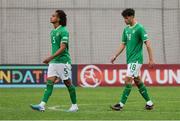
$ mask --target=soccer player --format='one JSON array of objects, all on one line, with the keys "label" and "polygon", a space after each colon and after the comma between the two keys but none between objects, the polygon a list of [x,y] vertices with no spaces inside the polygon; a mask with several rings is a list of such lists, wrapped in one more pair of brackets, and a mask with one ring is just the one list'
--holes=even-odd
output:
[{"label": "soccer player", "polygon": [[145,100],[146,102],[146,106],[144,107],[148,110],[154,109],[153,108],[153,103],[150,98],[147,90],[139,75],[139,72],[141,67],[143,63],[143,43],[145,43],[148,52],[149,58],[149,63],[151,67],[154,63],[150,41],[148,38],[148,36],[143,26],[144,25],[142,25],[136,21],[135,16],[135,12],[133,9],[129,8],[127,9],[125,9],[122,13],[124,20],[127,25],[124,30],[122,36],[122,42],[115,55],[112,57],[111,62],[113,64],[117,57],[122,53],[126,46],[126,52],[127,70],[127,74],[125,78],[125,87],[121,97],[119,103],[115,104],[116,105],[111,106],[111,109],[118,111],[122,110],[125,104],[130,93],[132,88],[132,84],[133,80],[138,88],[140,93]]},{"label": "soccer player", "polygon": [[53,90],[53,86],[56,80],[59,78],[64,81],[64,83],[66,86],[69,92],[72,105],[68,111],[70,112],[74,112],[78,111],[78,107],[76,103],[76,93],[75,88],[72,83],[71,78],[71,58],[69,52],[69,33],[67,28],[66,25],[67,20],[65,12],[62,10],[56,10],[55,12],[50,19],[50,21],[53,25],[54,29],[52,30],[50,34],[51,38],[51,46],[52,44],[51,56],[47,58],[42,63],[49,64],[47,77],[47,81],[46,88],[44,92],[44,95],[39,105],[31,105],[31,108],[35,110],[41,111],[45,111],[45,106],[48,101],[48,100],[51,95]]}]

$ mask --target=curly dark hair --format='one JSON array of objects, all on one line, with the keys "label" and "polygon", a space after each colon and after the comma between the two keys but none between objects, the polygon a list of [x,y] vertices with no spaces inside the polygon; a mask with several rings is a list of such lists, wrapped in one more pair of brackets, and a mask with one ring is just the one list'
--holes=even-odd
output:
[{"label": "curly dark hair", "polygon": [[66,13],[62,10],[56,10],[56,12],[58,16],[60,19],[59,24],[63,26],[66,26],[67,22],[67,20]]},{"label": "curly dark hair", "polygon": [[131,16],[135,16],[135,10],[131,8],[126,8],[128,9],[123,10],[123,12],[121,13],[123,17]]}]

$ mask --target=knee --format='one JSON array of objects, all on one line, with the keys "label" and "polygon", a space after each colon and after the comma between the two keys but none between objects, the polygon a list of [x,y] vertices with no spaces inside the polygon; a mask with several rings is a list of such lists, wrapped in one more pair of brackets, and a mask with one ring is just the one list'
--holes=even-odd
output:
[{"label": "knee", "polygon": [[72,82],[69,80],[65,80],[64,83],[66,86],[67,87],[68,87],[72,86]]},{"label": "knee", "polygon": [[132,82],[133,78],[131,77],[126,77],[125,80],[125,84],[127,84],[125,85],[132,84]]},{"label": "knee", "polygon": [[54,83],[57,78],[55,77],[49,77],[46,79],[48,84],[49,81],[50,83]]},{"label": "knee", "polygon": [[140,76],[136,77],[135,76],[134,81],[137,86],[141,84],[142,82],[140,77],[138,77]]}]

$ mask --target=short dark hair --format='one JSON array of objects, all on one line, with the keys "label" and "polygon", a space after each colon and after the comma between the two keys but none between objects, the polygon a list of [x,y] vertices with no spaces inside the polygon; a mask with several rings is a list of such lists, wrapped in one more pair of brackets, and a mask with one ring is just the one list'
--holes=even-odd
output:
[{"label": "short dark hair", "polygon": [[59,24],[63,26],[66,26],[67,22],[67,20],[66,13],[62,10],[56,10],[56,12],[58,16],[60,19]]},{"label": "short dark hair", "polygon": [[123,10],[123,12],[121,13],[123,17],[131,16],[135,16],[135,10],[131,8],[126,8],[128,9]]}]

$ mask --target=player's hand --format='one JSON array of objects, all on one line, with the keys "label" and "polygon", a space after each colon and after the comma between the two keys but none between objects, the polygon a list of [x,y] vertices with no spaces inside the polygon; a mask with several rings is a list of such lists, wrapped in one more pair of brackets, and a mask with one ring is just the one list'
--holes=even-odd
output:
[{"label": "player's hand", "polygon": [[54,58],[51,56],[47,58],[43,61],[43,63],[47,64]]},{"label": "player's hand", "polygon": [[149,66],[152,67],[153,67],[154,63],[155,64],[154,60],[149,60]]},{"label": "player's hand", "polygon": [[114,64],[115,59],[116,61],[116,56],[113,56],[111,59],[111,63]]}]

